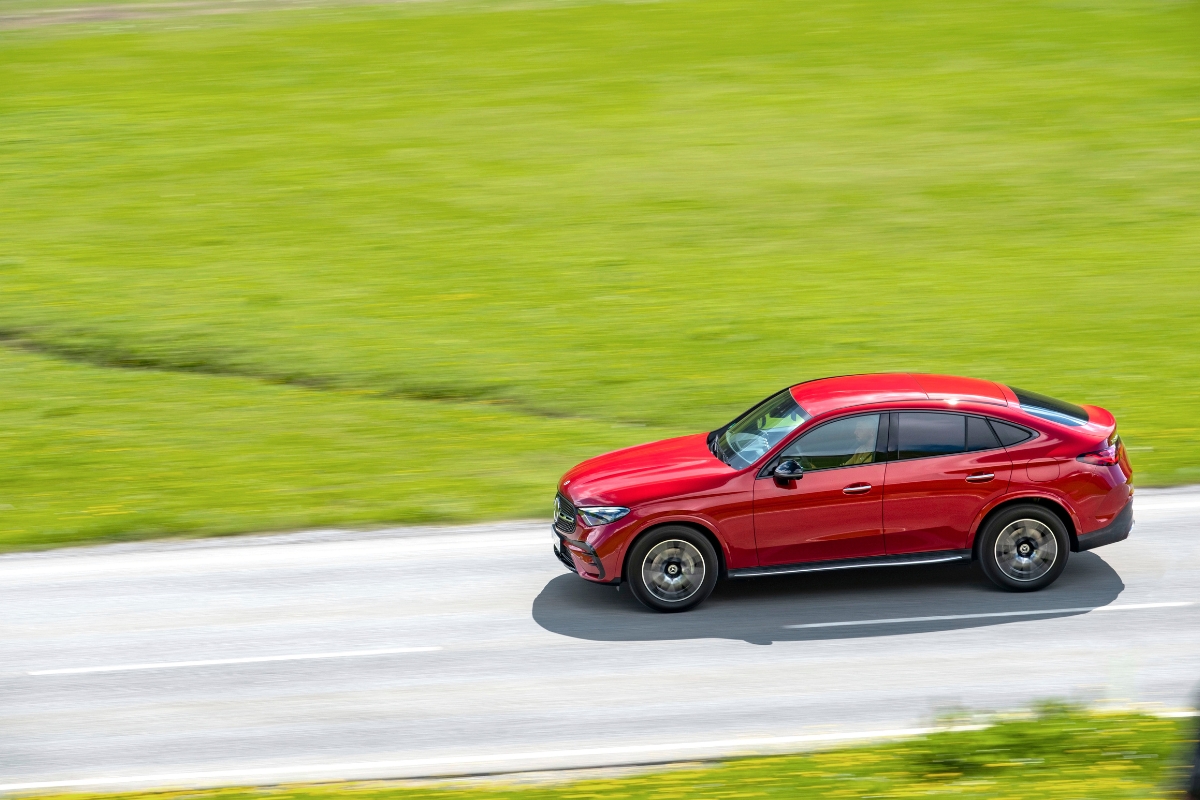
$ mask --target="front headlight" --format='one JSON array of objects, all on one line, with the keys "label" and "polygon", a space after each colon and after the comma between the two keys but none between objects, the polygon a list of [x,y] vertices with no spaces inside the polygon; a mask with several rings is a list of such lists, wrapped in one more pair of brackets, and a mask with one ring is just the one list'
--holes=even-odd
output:
[{"label": "front headlight", "polygon": [[630,509],[623,507],[580,507],[576,510],[585,523],[590,526],[597,526],[617,521],[629,513]]}]

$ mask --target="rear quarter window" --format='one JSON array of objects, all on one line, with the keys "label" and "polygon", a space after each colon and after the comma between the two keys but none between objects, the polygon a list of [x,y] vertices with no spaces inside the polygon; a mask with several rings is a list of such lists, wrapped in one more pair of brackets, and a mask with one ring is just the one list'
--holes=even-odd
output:
[{"label": "rear quarter window", "polygon": [[1034,436],[1034,432],[1022,427],[993,419],[988,421],[1002,444],[1007,447],[1026,441]]}]

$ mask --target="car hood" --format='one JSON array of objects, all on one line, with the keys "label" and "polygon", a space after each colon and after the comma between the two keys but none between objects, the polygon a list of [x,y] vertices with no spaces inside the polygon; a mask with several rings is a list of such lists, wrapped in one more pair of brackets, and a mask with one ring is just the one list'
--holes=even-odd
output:
[{"label": "car hood", "polygon": [[559,488],[575,505],[617,505],[631,507],[665,497],[700,491],[727,480],[735,471],[712,454],[707,445],[707,434],[696,434],[637,446],[605,454],[581,463],[563,476]]}]

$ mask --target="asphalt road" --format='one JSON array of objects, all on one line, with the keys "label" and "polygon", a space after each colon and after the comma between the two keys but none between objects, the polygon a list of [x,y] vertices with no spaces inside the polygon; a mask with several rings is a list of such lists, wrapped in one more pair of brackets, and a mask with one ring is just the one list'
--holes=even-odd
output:
[{"label": "asphalt road", "polygon": [[1200,681],[1200,491],[1139,492],[1134,533],[1128,541],[1072,557],[1062,579],[1043,593],[1016,595],[994,590],[973,566],[950,565],[780,577],[724,584],[698,611],[662,616],[643,610],[627,592],[591,585],[564,571],[551,554],[548,523],[353,533],[340,532],[117,546],[0,557],[0,791],[248,783],[462,774],[648,762],[805,747],[844,736],[913,729],[950,710],[1007,710],[1050,697],[1167,710],[1187,707]]}]

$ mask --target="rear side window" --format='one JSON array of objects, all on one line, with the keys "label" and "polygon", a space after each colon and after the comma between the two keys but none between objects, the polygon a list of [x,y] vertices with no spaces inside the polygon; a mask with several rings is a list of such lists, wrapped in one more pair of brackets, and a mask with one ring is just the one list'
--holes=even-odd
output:
[{"label": "rear side window", "polygon": [[1009,387],[1015,394],[1021,407],[1026,413],[1058,423],[1070,426],[1079,426],[1088,421],[1089,417],[1087,411],[1079,406],[1041,394],[1020,389],[1013,387]]},{"label": "rear side window", "polygon": [[1001,443],[986,420],[980,417],[966,417],[966,423],[967,451],[976,451],[1000,448]]},{"label": "rear side window", "polygon": [[990,423],[996,434],[1005,448],[1027,440],[1032,437],[1034,433],[1022,427],[992,419]]},{"label": "rear side window", "polygon": [[898,459],[908,459],[959,453],[964,452],[966,442],[964,416],[956,414],[929,412],[900,412],[899,417],[898,446]]}]

